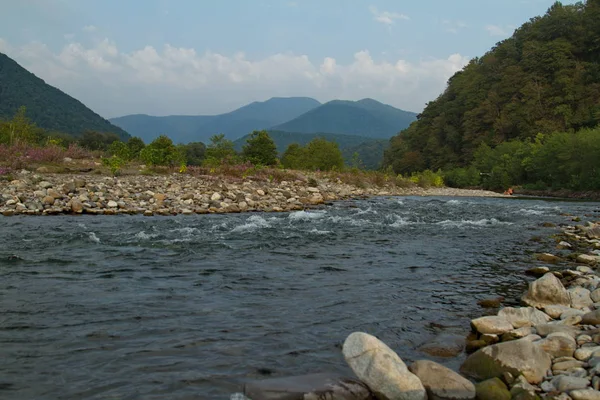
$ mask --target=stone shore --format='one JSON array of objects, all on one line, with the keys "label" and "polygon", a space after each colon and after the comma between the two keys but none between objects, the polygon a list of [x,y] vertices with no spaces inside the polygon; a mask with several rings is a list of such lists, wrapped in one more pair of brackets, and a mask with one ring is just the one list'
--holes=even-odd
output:
[{"label": "stone shore", "polygon": [[294,211],[339,200],[355,199],[377,196],[413,195],[418,196],[503,196],[489,191],[438,188],[424,189],[419,187],[403,188],[392,186],[363,188],[324,178],[317,174],[306,176],[298,175],[300,179],[292,181],[270,182],[266,180],[237,180],[225,177],[203,176],[198,177],[187,174],[153,175],[130,175],[113,177],[90,174],[43,174],[23,170],[13,176],[13,181],[0,181],[0,213],[5,216],[22,214],[31,215],[80,214],[110,215],[123,214],[164,215],[249,212],[255,211],[268,212]]}]

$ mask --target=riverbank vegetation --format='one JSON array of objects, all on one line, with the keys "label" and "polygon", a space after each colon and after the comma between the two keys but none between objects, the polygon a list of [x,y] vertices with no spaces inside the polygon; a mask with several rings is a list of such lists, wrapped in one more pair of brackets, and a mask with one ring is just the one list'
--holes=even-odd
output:
[{"label": "riverbank vegetation", "polygon": [[284,153],[279,156],[274,142],[267,131],[253,131],[240,152],[235,150],[233,142],[225,138],[222,134],[214,135],[208,144],[197,142],[175,145],[168,136],[162,135],[146,145],[140,138],[132,137],[125,142],[120,140],[116,134],[88,131],[77,139],[69,135],[41,130],[26,117],[26,109],[22,108],[11,120],[0,121],[0,175],[9,176],[10,172],[26,168],[57,172],[71,172],[72,168],[65,164],[80,160],[88,164],[87,172],[104,173],[113,175],[142,174],[186,173],[201,176],[225,177],[229,179],[262,179],[272,181],[308,179],[302,172],[317,174],[325,178],[363,188],[375,186],[420,187],[442,187],[444,182],[440,173],[425,171],[404,176],[394,173],[392,169],[377,171],[363,170],[361,161],[357,155],[353,158],[352,165],[346,165],[337,143],[318,137],[303,146],[295,143],[290,144]]},{"label": "riverbank vegetation", "polygon": [[517,29],[511,37],[499,43],[482,57],[476,58],[449,80],[446,90],[426,107],[411,126],[392,139],[384,157],[384,166],[392,168],[396,173],[407,174],[428,169],[443,171],[447,184],[460,187],[481,186],[500,190],[516,184],[539,188],[582,190],[600,190],[600,54],[600,0],[590,0],[570,5],[554,4],[544,16],[534,18]]}]

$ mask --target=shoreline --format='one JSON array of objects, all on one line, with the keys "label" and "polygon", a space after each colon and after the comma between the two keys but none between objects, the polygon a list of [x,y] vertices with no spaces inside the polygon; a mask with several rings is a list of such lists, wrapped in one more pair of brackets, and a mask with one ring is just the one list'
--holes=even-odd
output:
[{"label": "shoreline", "polygon": [[147,216],[162,215],[256,212],[283,212],[298,211],[336,201],[362,199],[377,196],[442,196],[465,197],[510,197],[498,193],[482,190],[444,188],[399,187],[391,185],[363,187],[342,182],[320,174],[298,174],[297,179],[277,182],[266,179],[247,178],[241,179],[223,176],[179,174],[157,175],[125,175],[117,177],[93,174],[58,174],[23,171],[15,174],[12,181],[0,181],[0,212],[3,216],[24,215],[57,215],[80,214],[103,215],[138,214]]}]

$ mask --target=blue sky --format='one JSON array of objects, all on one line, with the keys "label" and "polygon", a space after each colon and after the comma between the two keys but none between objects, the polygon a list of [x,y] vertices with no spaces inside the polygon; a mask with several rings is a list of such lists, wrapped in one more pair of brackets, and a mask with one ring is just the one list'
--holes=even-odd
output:
[{"label": "blue sky", "polygon": [[497,42],[511,35],[514,29],[533,16],[543,14],[554,1],[540,0],[458,0],[454,1],[342,0],[143,0],[21,0],[4,2],[0,16],[0,50],[51,84],[76,97],[107,118],[136,112],[157,115],[180,114],[208,114],[224,112],[249,102],[265,100],[273,96],[311,96],[323,101],[339,98],[355,100],[371,97],[395,106],[417,112],[443,91],[447,79],[473,57],[481,55]]}]

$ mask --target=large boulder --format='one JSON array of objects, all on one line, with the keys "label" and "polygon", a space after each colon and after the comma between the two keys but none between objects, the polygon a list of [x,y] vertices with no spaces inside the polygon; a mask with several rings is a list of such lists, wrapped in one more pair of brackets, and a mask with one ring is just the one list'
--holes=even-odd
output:
[{"label": "large boulder", "polygon": [[506,307],[499,311],[498,316],[506,318],[512,325],[516,329],[523,327],[528,327],[546,323],[552,319],[547,314],[532,307],[520,307],[516,308],[510,307]]},{"label": "large boulder", "polygon": [[501,316],[485,316],[483,317],[477,318],[471,321],[472,327],[478,332],[482,334],[502,334],[513,330],[512,324],[505,318]]},{"label": "large boulder", "polygon": [[353,379],[345,378],[338,375],[322,373],[308,375],[267,379],[248,383],[244,387],[244,395],[252,399],[277,400],[318,400],[322,399],[341,400],[369,400],[374,399],[372,394],[364,384]]},{"label": "large boulder", "polygon": [[497,377],[501,377],[505,372],[509,372],[514,376],[523,375],[529,383],[537,384],[542,381],[547,371],[551,366],[551,358],[540,346],[525,338],[496,344],[481,349],[469,356],[462,365],[460,369],[462,373],[477,380],[482,380]]},{"label": "large boulder", "polygon": [[576,286],[568,289],[569,294],[571,299],[571,307],[577,309],[583,309],[592,306],[594,302],[591,298],[591,292],[587,289],[582,287]]},{"label": "large boulder", "polygon": [[562,357],[572,357],[574,353],[577,348],[577,344],[575,339],[570,335],[566,333],[562,332],[557,332],[548,335],[545,339],[540,340],[537,344],[548,354],[555,358]]},{"label": "large boulder", "polygon": [[582,318],[582,322],[583,324],[592,325],[600,325],[600,309],[597,310],[593,311],[592,311],[583,315]]},{"label": "large boulder", "polygon": [[345,359],[360,381],[364,382],[379,399],[384,400],[426,400],[426,392],[419,378],[409,371],[407,367],[400,357],[384,343],[373,336],[362,332],[353,332],[344,342],[342,351]]},{"label": "large boulder", "polygon": [[551,305],[559,305],[570,306],[571,300],[568,292],[557,277],[551,273],[546,273],[544,276],[534,281],[529,283],[529,288],[522,298],[522,300],[526,305],[542,309],[546,306]]},{"label": "large boulder", "polygon": [[471,382],[450,369],[432,361],[426,360],[419,360],[410,365],[409,370],[417,376],[421,381],[427,392],[428,400],[469,400],[474,399],[476,394],[475,387]]}]

